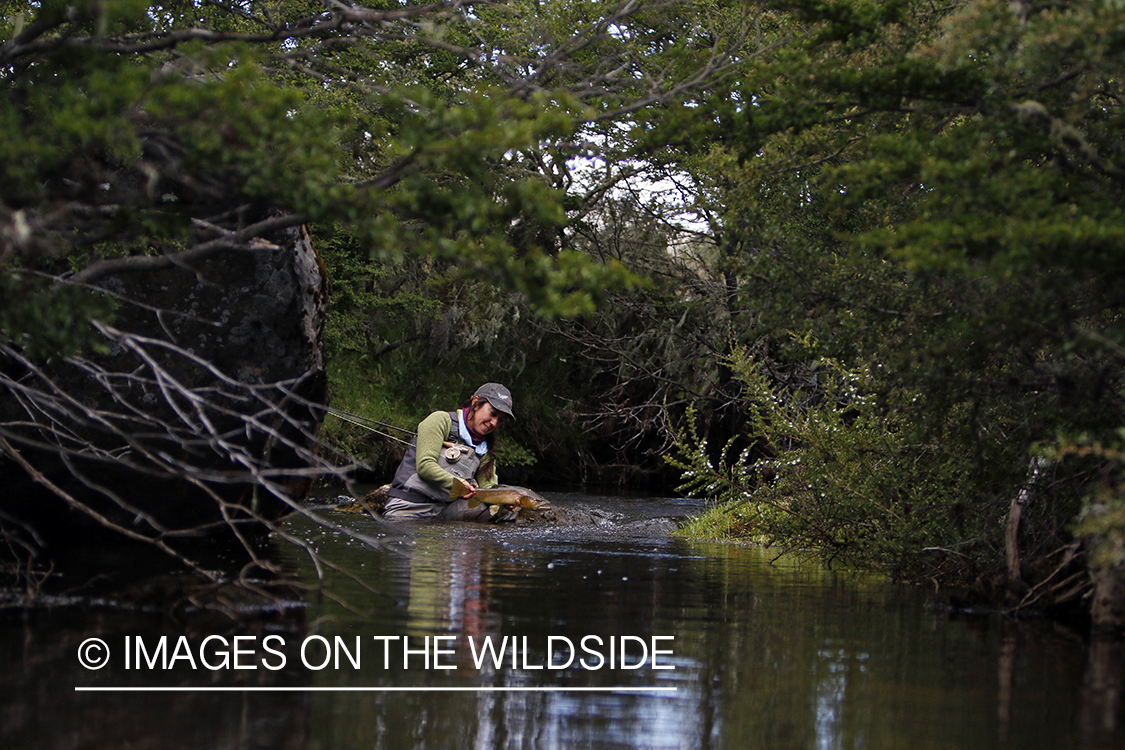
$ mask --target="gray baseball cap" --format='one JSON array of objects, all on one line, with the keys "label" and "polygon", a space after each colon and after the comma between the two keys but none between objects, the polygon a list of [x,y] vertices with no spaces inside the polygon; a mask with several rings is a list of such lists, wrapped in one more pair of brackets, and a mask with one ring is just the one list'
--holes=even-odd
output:
[{"label": "gray baseball cap", "polygon": [[512,409],[513,405],[512,397],[510,391],[504,386],[498,383],[486,383],[478,388],[473,397],[484,398],[497,410],[507,415],[514,420],[515,416]]}]

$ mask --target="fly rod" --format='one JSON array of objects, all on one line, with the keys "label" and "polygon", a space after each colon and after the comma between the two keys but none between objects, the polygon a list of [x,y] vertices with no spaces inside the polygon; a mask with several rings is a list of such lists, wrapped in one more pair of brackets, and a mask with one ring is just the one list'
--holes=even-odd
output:
[{"label": "fly rod", "polygon": [[[415,436],[413,431],[366,417],[354,414],[328,406],[322,406],[326,413],[387,438],[405,444],[409,444],[409,438]],[[383,431],[384,430],[394,430],[407,434],[407,438],[400,437]]]}]

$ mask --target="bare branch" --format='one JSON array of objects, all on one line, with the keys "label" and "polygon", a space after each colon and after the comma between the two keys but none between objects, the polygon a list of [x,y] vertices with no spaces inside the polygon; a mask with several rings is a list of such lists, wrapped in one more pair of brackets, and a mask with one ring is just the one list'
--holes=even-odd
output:
[{"label": "bare branch", "polygon": [[273,249],[273,246],[261,240],[259,235],[307,223],[309,217],[300,214],[272,217],[236,231],[226,231],[212,225],[211,229],[220,233],[220,237],[194,246],[179,253],[157,256],[132,256],[99,260],[68,278],[71,282],[87,284],[112,274],[155,270],[175,266],[185,266],[222,250],[243,250],[256,251]]}]

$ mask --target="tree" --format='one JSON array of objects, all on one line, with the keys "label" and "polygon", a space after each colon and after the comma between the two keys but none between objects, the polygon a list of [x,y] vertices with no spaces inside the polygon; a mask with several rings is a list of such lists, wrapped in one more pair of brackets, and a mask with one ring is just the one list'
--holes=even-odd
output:
[{"label": "tree", "polygon": [[[1079,2],[1048,6],[966,1],[938,8],[927,3],[797,2],[779,4],[778,24],[792,36],[782,55],[743,69],[709,99],[680,109],[663,132],[687,133],[681,164],[692,171],[710,208],[715,246],[737,262],[739,304],[758,316],[759,330],[773,339],[772,350],[736,349],[729,362],[748,387],[747,413],[770,441],[769,455],[731,453],[726,470],[687,436],[685,465],[700,485],[766,516],[752,527],[772,538],[813,543],[831,556],[847,553],[899,575],[957,583],[996,581],[1019,604],[1076,601],[1091,585],[1073,566],[1078,548],[1069,530],[1097,476],[1116,477],[1112,460],[1096,468],[1089,451],[1065,449],[1078,436],[1109,445],[1123,417],[1120,390],[1121,242],[1120,102],[1122,10],[1115,3]],[[1042,461],[1060,441],[1069,456],[1084,453],[1086,461]],[[703,124],[687,131],[689,113]]]},{"label": "tree", "polygon": [[[615,121],[696,90],[729,66],[729,40],[682,33],[698,20],[691,4],[472,2],[338,4],[297,2],[7,2],[0,31],[0,254],[2,387],[6,397],[23,392],[35,372],[34,392],[0,422],[6,460],[34,479],[47,479],[30,458],[44,451],[64,466],[80,454],[127,471],[141,468],[206,484],[233,481],[227,469],[286,506],[292,498],[263,463],[262,447],[283,443],[310,467],[283,467],[298,474],[327,468],[310,451],[318,398],[290,386],[318,381],[317,368],[273,382],[267,404],[290,403],[315,415],[239,414],[226,400],[257,403],[256,384],[200,359],[170,338],[149,339],[116,326],[131,309],[147,309],[161,326],[163,310],[142,307],[136,297],[106,295],[126,275],[191,269],[303,247],[305,225],[343,231],[366,253],[392,263],[408,257],[424,269],[453,269],[521,294],[538,313],[577,315],[635,279],[615,262],[600,263],[571,248],[564,224],[595,201],[605,186],[591,186],[584,196],[571,189],[568,160],[595,147],[587,137]],[[100,421],[102,410],[82,406],[82,393],[68,392],[52,368],[77,369],[101,384],[114,406],[108,416],[117,446],[86,436],[39,442],[67,422]],[[135,444],[128,423],[138,416],[112,383],[158,392],[170,416],[156,418],[157,448]],[[180,359],[204,374],[200,382],[169,389],[158,353]],[[190,452],[216,453],[236,465],[213,473],[164,449],[177,443]],[[84,491],[104,496],[120,511],[136,510],[86,471],[70,471]],[[144,363],[144,376],[106,369],[104,362],[130,346]],[[215,510],[268,522],[255,503],[213,497]],[[263,441],[248,454],[230,447],[239,425],[208,420],[220,412]],[[163,542],[183,532],[148,517],[145,537]],[[73,505],[85,503],[55,482],[52,492]],[[118,460],[130,450],[142,463]],[[228,384],[240,393],[215,397]]]}]

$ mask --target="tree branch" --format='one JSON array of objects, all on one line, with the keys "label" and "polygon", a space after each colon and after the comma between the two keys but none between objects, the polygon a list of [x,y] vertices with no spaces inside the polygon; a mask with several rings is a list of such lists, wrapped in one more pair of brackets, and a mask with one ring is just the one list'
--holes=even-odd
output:
[{"label": "tree branch", "polygon": [[[274,247],[260,240],[260,235],[309,222],[306,215],[297,214],[270,218],[236,231],[225,231],[221,236],[178,253],[155,256],[131,256],[97,261],[71,276],[66,280],[76,283],[88,284],[112,274],[155,270],[176,266],[185,266],[222,250],[240,249],[253,251],[268,250]],[[211,229],[221,231],[217,226],[209,225]]]}]

